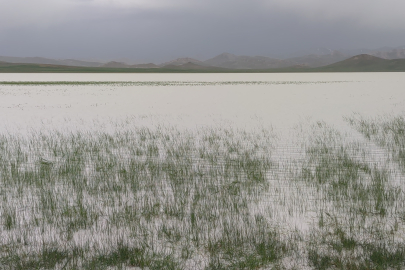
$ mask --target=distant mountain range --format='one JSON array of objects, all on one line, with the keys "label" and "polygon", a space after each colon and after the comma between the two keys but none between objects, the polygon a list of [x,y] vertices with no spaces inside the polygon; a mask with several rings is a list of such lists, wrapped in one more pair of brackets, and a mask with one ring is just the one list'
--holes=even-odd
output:
[{"label": "distant mountain range", "polygon": [[101,64],[100,67],[113,68],[158,68],[160,67],[152,63],[145,64],[129,65],[125,63],[112,61],[105,64]]},{"label": "distant mountain range", "polygon": [[0,56],[0,61],[2,62],[15,63],[24,63],[39,64],[60,65],[69,66],[90,67],[98,67],[102,65],[101,63],[84,61],[71,59],[59,60],[51,59],[40,57],[16,57]]},{"label": "distant mountain range", "polygon": [[[375,49],[371,49],[363,48],[346,50],[348,49],[342,49],[336,50],[339,52],[349,57],[362,54],[367,54],[382,57],[382,54],[399,51],[403,51],[405,50],[405,46],[401,46],[397,47],[383,47]],[[333,51],[337,51],[329,48],[324,48],[320,47],[322,48],[314,48],[307,50],[298,51],[293,53],[284,55],[279,58],[285,59],[299,57],[301,57],[309,55],[330,55]],[[392,57],[390,58],[386,58],[389,59],[393,59],[397,57]]]},{"label": "distant mountain range", "polygon": [[0,73],[104,73],[182,73],[193,72],[200,73],[204,72],[213,73],[269,73],[292,72],[405,72],[405,59],[385,59],[370,55],[365,54],[361,54],[329,65],[313,68],[303,65],[298,65],[282,68],[260,69],[232,69],[203,65],[199,65],[193,62],[189,62],[182,64],[181,61],[176,64],[176,62],[157,68],[155,66],[143,68],[136,68],[120,67],[119,63],[111,67],[82,67],[41,64],[13,63],[0,62]]},{"label": "distant mountain range", "polygon": [[308,55],[304,56],[285,59],[278,59],[260,56],[237,56],[232,54],[226,53],[217,56],[204,62],[206,64],[212,66],[227,68],[232,69],[260,69],[283,68],[296,66],[309,67],[317,67],[326,65],[337,62],[343,60],[348,57],[336,51],[334,51],[328,55]]},{"label": "distant mountain range", "polygon": [[374,51],[369,54],[360,54],[353,57],[339,51],[327,50],[319,50],[319,54],[312,54],[301,56],[297,56],[285,59],[278,59],[261,56],[239,56],[228,53],[224,53],[210,59],[203,61],[191,58],[180,58],[157,65],[152,63],[131,65],[121,62],[114,61],[106,63],[91,62],[71,59],[59,60],[36,57],[23,58],[17,57],[0,57],[0,72],[288,72],[349,71],[405,71],[405,46],[404,48],[384,49],[378,51]]},{"label": "distant mountain range", "polygon": [[[346,50],[342,50],[338,51],[325,48],[321,48],[305,51],[295,53],[284,59],[280,59],[261,56],[240,56],[228,53],[223,53],[210,59],[203,61],[192,58],[180,58],[157,65],[152,63],[131,65],[123,62],[114,61],[106,63],[67,59],[60,60],[38,57],[12,57],[0,56],[0,62],[41,64],[65,66],[88,67],[121,68],[127,68],[131,69],[135,68],[146,69],[161,68],[184,69],[188,68],[201,69],[220,69],[276,69],[292,67],[306,68],[314,68],[326,66],[349,58],[356,55],[362,54],[366,54],[385,59],[401,59],[405,58],[405,46],[401,47],[393,48],[386,47],[373,50],[368,49]],[[189,63],[195,64],[191,67]]]}]

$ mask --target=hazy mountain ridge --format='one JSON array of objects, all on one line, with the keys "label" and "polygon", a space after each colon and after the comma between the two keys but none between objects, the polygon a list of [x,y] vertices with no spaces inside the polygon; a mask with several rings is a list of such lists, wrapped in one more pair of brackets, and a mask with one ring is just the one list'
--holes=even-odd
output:
[{"label": "hazy mountain ridge", "polygon": [[82,60],[69,59],[59,60],[40,57],[18,57],[0,56],[0,61],[4,62],[13,63],[26,63],[39,64],[60,65],[69,66],[90,67],[98,67],[102,65],[103,64],[98,62],[80,61]]},{"label": "hazy mountain ridge", "polygon": [[373,55],[381,58],[388,59],[401,59],[405,58],[405,48],[399,48],[386,52],[376,52],[371,55]]},{"label": "hazy mountain ridge", "polygon": [[282,68],[258,69],[228,69],[219,67],[205,66],[198,65],[190,62],[180,65],[176,65],[172,64],[157,68],[122,68],[123,63],[115,62],[110,63],[114,67],[83,67],[65,66],[44,64],[12,63],[0,62],[0,73],[88,73],[109,73],[113,72],[122,73],[177,73],[197,72],[220,73],[273,73],[296,72],[405,72],[405,59],[385,59],[366,54],[362,54],[328,65],[314,68],[309,67],[305,64],[289,66]]},{"label": "hazy mountain ridge", "polygon": [[[393,55],[392,52],[398,51],[405,50],[405,46],[393,47],[389,47],[385,46],[387,47],[382,47],[374,49],[363,48],[353,49],[334,49],[322,47],[305,50],[298,51],[290,54],[283,55],[282,59],[287,59],[306,56],[311,55],[317,55],[321,56],[328,55],[332,55],[336,53],[342,54],[348,58],[356,55],[365,54],[373,55],[377,56],[381,56],[385,54]],[[395,57],[390,58],[395,60]]]},{"label": "hazy mountain ridge", "polygon": [[202,66],[206,66],[207,64],[204,62],[193,58],[185,57],[183,58],[178,58],[174,60],[160,64],[159,66],[162,67],[171,65],[176,66],[180,66],[186,64],[191,63]]},{"label": "hazy mountain ridge", "polygon": [[[40,57],[16,57],[0,56],[0,61],[10,63],[18,63],[25,64],[25,63],[83,67],[129,68],[161,68],[171,66],[182,66],[192,62],[194,65],[216,68],[237,69],[272,69],[294,67],[307,67],[314,68],[329,65],[337,62],[342,61],[355,55],[363,54],[367,54],[386,59],[400,59],[405,58],[405,46],[395,48],[387,47],[376,49],[334,50],[327,48],[317,48],[295,53],[286,58],[274,58],[263,56],[242,56],[229,53],[223,53],[212,58],[204,61],[188,57],[179,58],[165,63],[157,64],[152,63],[131,65],[121,61],[113,61],[106,63],[95,62],[70,59],[59,60]],[[198,67],[193,66],[194,69]]]},{"label": "hazy mountain ridge", "polygon": [[343,54],[337,51],[333,51],[328,55],[308,55],[300,57],[296,57],[287,59],[280,59],[272,58],[261,56],[238,56],[228,53],[224,53],[215,57],[205,61],[205,63],[211,66],[215,66],[220,67],[234,69],[264,69],[283,68],[297,66],[318,67],[326,65],[346,59],[346,55]]},{"label": "hazy mountain ridge", "polygon": [[226,68],[231,69],[262,69],[277,68],[281,68],[294,65],[295,64],[287,60],[276,59],[262,56],[237,56],[229,53],[225,53],[205,61],[204,63],[211,66]]},{"label": "hazy mountain ridge", "polygon": [[304,65],[310,67],[319,67],[327,65],[347,59],[350,56],[348,56],[344,54],[339,51],[331,51],[331,53],[330,54],[318,55],[314,54],[298,57],[296,57],[288,59],[290,61],[294,63],[294,65]]},{"label": "hazy mountain ridge", "polygon": [[360,54],[336,63],[329,65],[330,66],[349,66],[347,65],[354,66],[358,66],[371,65],[389,62],[390,60],[385,59],[371,55],[367,54]]},{"label": "hazy mountain ridge", "polygon": [[225,70],[224,68],[211,66],[203,65],[199,65],[195,63],[191,62],[189,62],[184,64],[178,65],[171,64],[160,67],[163,69],[184,70]]},{"label": "hazy mountain ridge", "polygon": [[[203,62],[209,64],[207,65],[232,69],[264,69],[283,68],[301,66],[315,68],[325,66],[342,61],[356,55],[363,54],[365,49],[360,49],[361,53],[355,54],[351,54],[355,51],[349,52],[341,52],[341,51],[324,48],[320,48],[312,51],[314,53],[301,56],[297,52],[296,56],[284,59],[279,59],[261,56],[239,56],[228,53],[224,53]],[[391,48],[385,47],[378,50],[368,50],[367,54],[386,59],[405,59],[405,47]]]},{"label": "hazy mountain ridge", "polygon": [[367,54],[360,54],[362,55],[357,55],[339,62],[335,63],[329,65],[314,69],[314,71],[337,72],[343,71],[348,72],[377,72],[398,71],[405,72],[405,59],[385,59],[371,55]]},{"label": "hazy mountain ridge", "polygon": [[121,62],[118,62],[113,61],[109,62],[100,66],[100,67],[111,68],[158,68],[160,67],[152,63],[144,64],[129,65],[125,63]]}]

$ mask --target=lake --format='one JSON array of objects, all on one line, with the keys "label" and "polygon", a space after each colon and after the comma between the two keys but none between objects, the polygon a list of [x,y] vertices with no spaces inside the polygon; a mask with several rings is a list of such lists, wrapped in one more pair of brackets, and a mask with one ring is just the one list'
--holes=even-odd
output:
[{"label": "lake", "polygon": [[[223,121],[239,126],[250,126],[252,122],[286,128],[290,127],[303,119],[321,120],[340,125],[344,116],[357,112],[368,116],[401,112],[405,104],[405,77],[403,73],[331,73],[301,74],[294,74],[0,74],[0,81],[66,81],[167,82],[268,82],[268,85],[227,85],[179,86],[175,85],[165,86],[116,86],[112,85],[98,86],[65,85],[37,86],[0,86],[0,120],[2,126],[11,124],[34,125],[45,121],[56,126],[60,125],[67,126],[63,119],[77,119],[90,120],[94,118],[120,118],[131,116],[153,117],[155,121],[173,122],[180,126],[191,127],[203,125],[209,125]],[[146,120],[139,123],[149,125],[150,121]]]},{"label": "lake", "polygon": [[405,266],[405,150],[405,73],[295,73],[291,74],[0,74],[0,262],[11,269],[38,268],[61,269],[254,269],[399,269]]}]

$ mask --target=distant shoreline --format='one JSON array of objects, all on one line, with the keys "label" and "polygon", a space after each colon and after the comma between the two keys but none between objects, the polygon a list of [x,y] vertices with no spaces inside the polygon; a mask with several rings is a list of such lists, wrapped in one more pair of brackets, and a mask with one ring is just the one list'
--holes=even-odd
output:
[{"label": "distant shoreline", "polygon": [[366,69],[325,69],[321,68],[305,69],[283,69],[261,70],[182,70],[160,69],[142,69],[98,68],[67,68],[61,67],[49,68],[45,68],[33,66],[25,66],[17,68],[0,67],[0,73],[89,73],[87,74],[96,73],[143,73],[148,74],[159,73],[176,74],[199,73],[270,73],[321,73],[348,72],[352,73],[371,72],[405,72],[405,67],[402,69],[372,69],[374,70]]}]

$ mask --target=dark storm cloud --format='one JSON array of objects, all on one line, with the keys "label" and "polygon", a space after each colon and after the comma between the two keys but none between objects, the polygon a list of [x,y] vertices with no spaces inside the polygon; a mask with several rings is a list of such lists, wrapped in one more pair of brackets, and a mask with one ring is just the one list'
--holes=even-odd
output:
[{"label": "dark storm cloud", "polygon": [[248,1],[212,0],[199,1],[195,0],[123,0],[119,1],[101,0],[16,0],[10,1],[0,0],[0,55],[29,56],[42,56],[60,58],[97,58],[102,59],[125,58],[157,62],[165,61],[177,57],[187,56],[205,59],[225,51],[237,54],[258,55],[275,55],[315,47],[348,48],[390,46],[397,46],[405,44],[405,21],[401,12],[405,6],[403,2],[396,0],[377,1],[369,0],[350,1],[346,0],[335,1],[329,0],[252,0]]}]

